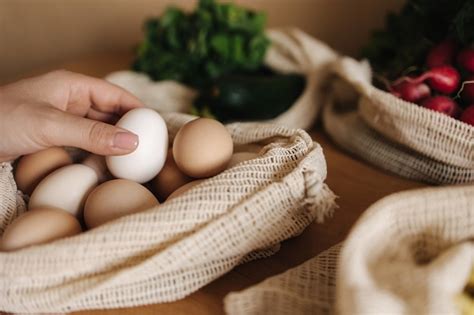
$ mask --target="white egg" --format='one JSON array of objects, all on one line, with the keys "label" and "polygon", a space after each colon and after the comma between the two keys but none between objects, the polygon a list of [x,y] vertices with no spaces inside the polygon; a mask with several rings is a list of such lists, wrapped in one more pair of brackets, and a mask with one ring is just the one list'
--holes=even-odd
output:
[{"label": "white egg", "polygon": [[161,170],[165,162],[168,149],[168,134],[166,124],[162,118],[156,111],[146,108],[138,108],[128,112],[117,122],[116,126],[131,131],[139,137],[139,144],[135,151],[127,155],[115,156],[109,156],[105,159],[109,170],[115,177],[134,181],[140,183],[144,183],[155,177]]},{"label": "white egg", "polygon": [[28,205],[29,209],[38,208],[56,208],[63,209],[78,217],[82,214],[83,207],[88,195],[95,187],[98,183],[98,177],[95,171],[89,167],[81,164],[73,164],[59,169],[50,174],[40,182],[33,192]]}]

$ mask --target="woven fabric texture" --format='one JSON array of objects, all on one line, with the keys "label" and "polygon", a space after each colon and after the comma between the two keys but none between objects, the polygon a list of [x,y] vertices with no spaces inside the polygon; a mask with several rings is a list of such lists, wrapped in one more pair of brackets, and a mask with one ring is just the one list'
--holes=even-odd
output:
[{"label": "woven fabric texture", "polygon": [[[377,166],[401,176],[434,184],[449,184],[474,182],[473,150],[474,146],[474,128],[446,116],[400,100],[389,94],[374,88],[370,82],[370,69],[366,63],[347,58],[342,58],[333,65],[335,77],[330,88],[323,111],[323,121],[325,130],[335,142],[348,151]],[[431,152],[413,144],[423,140],[416,140],[414,133],[428,142]],[[392,130],[390,135],[382,129]]]},{"label": "woven fabric texture", "polygon": [[385,197],[371,206],[356,223],[345,241],[296,267],[239,292],[230,293],[224,300],[225,309],[228,315],[253,314],[276,314],[283,315],[316,314],[460,314],[458,299],[470,276],[474,262],[474,247],[472,240],[474,233],[474,186],[449,186],[440,188],[427,188],[398,193]]},{"label": "woven fabric texture", "polygon": [[18,216],[26,211],[26,206],[21,192],[17,191],[12,171],[12,167],[10,163],[0,163],[0,235],[2,235],[6,227]]},{"label": "woven fabric texture", "polygon": [[424,108],[405,101],[379,89],[373,88],[369,94],[360,98],[359,113],[363,120],[371,127],[386,137],[431,158],[450,165],[466,168],[474,169],[474,127],[441,113]]},{"label": "woven fabric texture", "polygon": [[272,123],[279,124],[295,128],[310,129],[318,117],[320,111],[324,100],[324,86],[327,81],[330,74],[331,65],[337,60],[338,56],[334,50],[324,43],[310,36],[297,28],[291,28],[280,30],[270,30],[266,32],[272,43],[265,57],[265,62],[268,67],[282,73],[298,73],[306,75],[306,86],[303,93],[287,111],[270,121]]},{"label": "woven fabric texture", "polygon": [[[267,31],[267,35],[272,43],[265,56],[265,65],[279,73],[298,73],[306,76],[306,85],[302,94],[288,110],[275,118],[263,122],[278,124],[293,128],[310,129],[318,117],[324,97],[323,88],[330,73],[330,66],[337,58],[337,54],[327,45],[296,28],[287,28],[285,29],[272,29]],[[189,111],[197,94],[193,89],[179,83],[171,81],[153,82],[145,75],[129,71],[121,71],[107,75],[105,79],[126,89],[133,93],[138,97],[148,106],[162,112],[176,111],[185,112]]]},{"label": "woven fabric texture", "polygon": [[337,110],[337,104],[333,97],[329,97],[326,105],[323,111],[323,120],[325,130],[336,143],[347,151],[356,155],[366,161],[383,169],[404,177],[429,183],[436,184],[450,184],[474,182],[474,169],[453,166],[427,157],[398,143],[396,143],[386,138],[376,131],[368,126],[360,117],[356,111],[341,112]]},{"label": "woven fabric texture", "polygon": [[[117,308],[171,301],[182,298],[227,272],[239,263],[273,254],[282,240],[298,235],[310,223],[315,220],[322,222],[334,209],[334,195],[324,183],[326,176],[326,163],[320,146],[304,131],[280,126],[252,123],[235,123],[227,126],[236,144],[267,142],[256,159],[243,162],[199,184],[181,196],[149,210],[121,218],[82,234],[43,245],[30,247],[14,252],[0,252],[0,310],[25,313],[58,312],[99,308]],[[3,164],[0,172],[1,196],[0,231],[4,230],[13,217],[24,210],[24,203],[18,196],[9,165]],[[164,114],[172,140],[181,125],[194,117],[181,114]]]},{"label": "woven fabric texture", "polygon": [[266,314],[285,315],[308,314],[333,314],[335,299],[336,271],[338,258],[342,244],[338,244],[334,246],[302,264],[283,273],[267,279],[262,282],[242,291],[231,293],[225,297],[224,304],[226,313],[230,315],[257,315]]},{"label": "woven fabric texture", "polygon": [[474,247],[471,241],[474,234],[474,185],[424,189],[397,193],[380,200],[369,208],[358,221],[344,243],[339,259],[337,283],[337,310],[339,314],[460,314],[455,297],[462,292],[469,278],[474,262]]}]

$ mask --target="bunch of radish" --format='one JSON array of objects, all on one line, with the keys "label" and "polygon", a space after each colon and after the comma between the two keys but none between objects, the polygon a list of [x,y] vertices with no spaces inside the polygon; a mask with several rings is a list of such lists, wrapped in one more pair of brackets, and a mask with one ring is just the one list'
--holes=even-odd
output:
[{"label": "bunch of radish", "polygon": [[427,71],[417,76],[404,76],[394,81],[389,87],[389,91],[394,95],[404,100],[418,104],[426,108],[443,113],[466,123],[474,126],[474,48],[470,47],[459,48],[458,44],[454,40],[447,39],[436,45],[430,50],[426,58],[425,63]]}]

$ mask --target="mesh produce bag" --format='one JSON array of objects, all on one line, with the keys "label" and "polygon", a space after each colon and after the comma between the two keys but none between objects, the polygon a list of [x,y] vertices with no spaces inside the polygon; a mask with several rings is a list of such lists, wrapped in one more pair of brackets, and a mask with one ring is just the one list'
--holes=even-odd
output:
[{"label": "mesh produce bag", "polygon": [[397,193],[384,198],[370,207],[356,223],[346,240],[302,264],[279,275],[269,278],[258,284],[242,291],[229,294],[224,300],[226,312],[231,315],[248,314],[278,314],[282,315],[317,314],[459,314],[462,307],[468,305],[465,295],[461,295],[474,267],[474,246],[472,242],[474,235],[474,186],[452,186],[450,187],[421,189]]},{"label": "mesh produce bag", "polygon": [[371,206],[358,221],[344,243],[339,260],[337,283],[337,310],[341,314],[459,314],[457,301],[469,278],[474,262],[474,247],[471,240],[474,236],[474,186],[452,186],[454,187],[433,188],[397,193],[383,199]]},{"label": "mesh produce bag", "polygon": [[[12,312],[61,312],[85,309],[126,307],[177,300],[195,291],[241,263],[273,254],[281,241],[297,235],[314,220],[321,222],[334,209],[334,195],[324,183],[326,176],[326,165],[321,147],[312,141],[306,132],[279,126],[253,123],[235,123],[227,126],[236,145],[265,141],[267,143],[255,159],[243,162],[203,182],[177,198],[146,211],[123,217],[82,234],[39,246],[35,246],[12,252],[0,252],[0,310]],[[16,189],[10,164],[3,163],[0,172],[0,232],[25,208],[24,203]],[[194,117],[181,114],[165,114],[171,140],[179,128]]]},{"label": "mesh produce bag", "polygon": [[440,113],[425,109],[397,98],[372,86],[370,68],[366,62],[358,62],[349,58],[342,58],[333,65],[335,75],[323,114],[324,128],[334,141],[347,150],[375,165],[404,177],[436,184],[446,184],[474,182],[474,127],[453,119]]},{"label": "mesh produce bag", "polygon": [[[275,118],[266,122],[284,125],[293,128],[309,129],[314,123],[318,116],[324,96],[323,87],[329,75],[330,65],[337,59],[337,54],[328,46],[296,28],[274,29],[265,32],[272,43],[265,56],[265,65],[279,73],[298,73],[306,76],[306,85],[302,94],[288,110]],[[170,111],[188,112],[198,92],[175,81],[166,81],[152,82],[146,75],[130,71],[120,71],[109,74],[105,79],[128,90],[137,96],[148,106],[161,112]]]},{"label": "mesh produce bag", "polygon": [[337,261],[342,244],[338,244],[325,251],[304,263],[283,273],[267,279],[262,282],[240,292],[231,293],[225,297],[224,304],[226,314],[235,315],[269,314],[282,315],[313,314],[332,314],[334,310]]}]

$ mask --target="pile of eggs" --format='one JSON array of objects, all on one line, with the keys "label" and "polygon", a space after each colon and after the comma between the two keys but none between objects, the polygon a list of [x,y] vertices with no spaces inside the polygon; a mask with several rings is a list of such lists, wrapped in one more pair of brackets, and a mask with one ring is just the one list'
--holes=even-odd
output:
[{"label": "pile of eggs", "polygon": [[135,133],[139,138],[139,143],[135,151],[127,155],[103,157],[89,154],[80,164],[74,164],[70,154],[63,148],[54,147],[21,158],[16,166],[15,179],[19,190],[30,196],[27,212],[21,215],[7,227],[0,241],[0,251],[11,251],[34,245],[46,243],[61,238],[76,235],[87,229],[91,229],[123,216],[149,209],[178,196],[209,177],[213,176],[243,161],[255,158],[257,154],[255,148],[249,152],[234,153],[234,146],[230,135],[225,127],[217,121],[204,118],[198,118],[183,125],[176,136],[170,149],[168,142],[168,132],[165,122],[157,112],[146,108],[130,110],[117,122],[117,126]]}]

